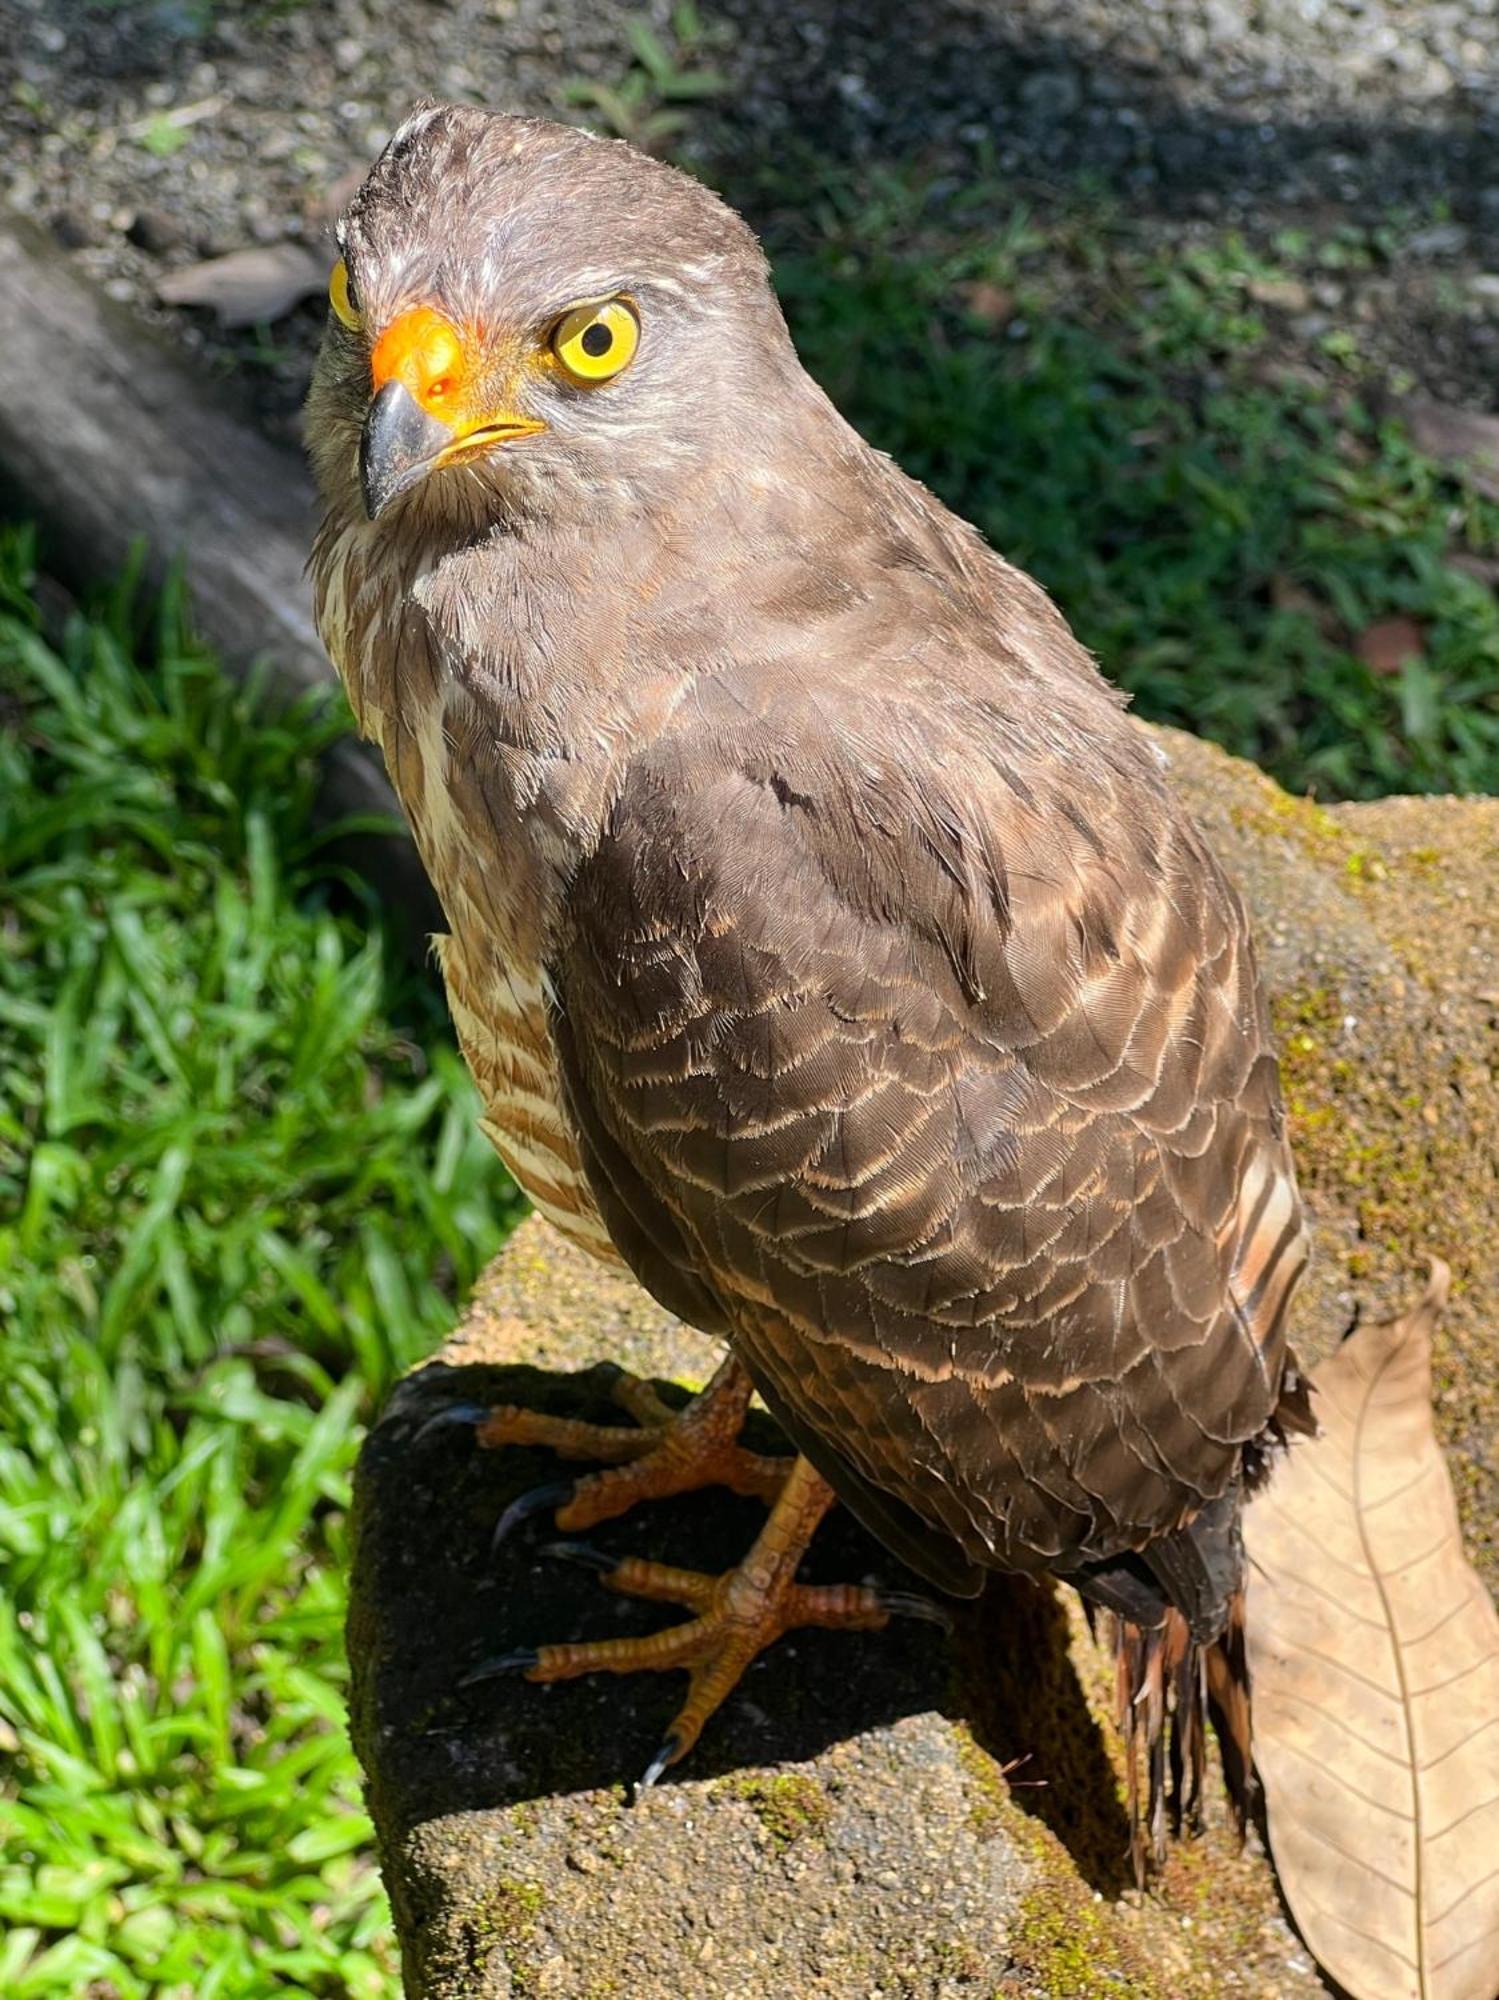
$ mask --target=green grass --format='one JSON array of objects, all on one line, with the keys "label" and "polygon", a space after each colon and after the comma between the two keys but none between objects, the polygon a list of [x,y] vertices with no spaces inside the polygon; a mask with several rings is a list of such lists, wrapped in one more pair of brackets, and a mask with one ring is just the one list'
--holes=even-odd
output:
[{"label": "green grass", "polygon": [[563,87],[565,103],[587,109],[591,121],[613,136],[650,151],[662,152],[691,125],[691,108],[727,93],[728,80],[705,61],[719,41],[719,34],[705,24],[694,0],[677,0],[663,37],[644,15],[631,17],[624,24],[633,59],[613,83],[578,77]]},{"label": "green grass", "polygon": [[429,996],[398,981],[310,827],[314,750],[345,725],[331,705],[271,719],[194,651],[169,603],[143,665],[131,641],[128,593],[56,651],[39,636],[14,536],[0,548],[0,1663],[0,1990],[11,2000],[134,2000],[135,1996],[387,1995],[396,1991],[388,1921],[345,1729],[342,1630],[349,1476],[362,1425],[383,1388],[451,1324],[454,1301],[514,1218],[515,1196],[474,1127],[473,1093]]},{"label": "green grass", "polygon": [[[1227,234],[1172,253],[1149,244],[1105,204],[1056,200],[1043,225],[1015,206],[1013,192],[979,167],[963,185],[926,186],[907,172],[846,177],[809,159],[749,188],[731,189],[762,225],[802,357],[854,423],[1046,585],[1112,677],[1134,692],[1141,714],[1192,728],[1261,763],[1293,790],[1359,798],[1394,791],[1499,791],[1499,608],[1493,590],[1451,562],[1454,555],[1495,552],[1499,508],[1453,483],[1371,410],[1378,384],[1353,329],[1330,328],[1299,366],[1250,290],[1286,275],[1280,258]],[[1422,657],[1384,676],[1357,659],[1352,642],[1368,624],[1398,612],[1423,627]],[[1278,248],[1304,268],[1384,261],[1396,251],[1386,232],[1340,230],[1323,242],[1287,239]]]}]

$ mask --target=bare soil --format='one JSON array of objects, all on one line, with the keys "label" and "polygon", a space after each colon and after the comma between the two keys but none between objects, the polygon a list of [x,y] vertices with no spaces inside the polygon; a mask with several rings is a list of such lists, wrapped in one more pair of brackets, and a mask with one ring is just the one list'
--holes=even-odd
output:
[{"label": "bare soil", "polygon": [[[727,87],[695,107],[673,145],[753,213],[765,166],[809,148],[835,168],[917,163],[959,185],[981,173],[1040,219],[1088,189],[1110,196],[1150,238],[1183,244],[1233,228],[1266,243],[1290,227],[1320,239],[1342,224],[1390,229],[1389,251],[1371,271],[1316,267],[1271,305],[1285,358],[1317,366],[1328,329],[1356,324],[1363,349],[1403,384],[1480,410],[1495,407],[1499,333],[1499,0],[925,0],[915,8],[888,0],[709,0],[696,60],[723,73]],[[587,115],[571,96],[579,81],[618,82],[631,68],[630,22],[645,18],[675,47],[670,0],[628,6],[549,0],[0,0],[0,199],[53,231],[87,272],[245,388],[269,429],[291,436],[323,316],[310,299],[267,330],[226,333],[205,312],[158,303],[161,278],[202,256],[289,239],[318,242],[335,201],[414,101],[430,93],[575,119]]]}]

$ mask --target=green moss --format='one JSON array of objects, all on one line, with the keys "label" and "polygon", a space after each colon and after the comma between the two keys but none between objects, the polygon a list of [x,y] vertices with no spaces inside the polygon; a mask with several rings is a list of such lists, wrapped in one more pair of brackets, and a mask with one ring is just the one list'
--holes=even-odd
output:
[{"label": "green moss", "polygon": [[1049,1889],[1026,1897],[1008,1937],[1014,1969],[1027,1989],[1063,2000],[1117,2000],[1122,1991],[1141,1999],[1158,1991],[1154,1984],[1140,1986],[1135,1968],[1127,1968],[1114,1940],[1089,1908]]},{"label": "green moss", "polygon": [[1357,840],[1329,811],[1311,799],[1290,796],[1266,780],[1255,803],[1236,803],[1229,807],[1228,818],[1240,830],[1257,836],[1291,840],[1307,857],[1321,866],[1338,867],[1345,881],[1358,889],[1387,882],[1392,870],[1388,859],[1369,843]]},{"label": "green moss", "polygon": [[975,1836],[983,1842],[997,1837],[1007,1826],[1011,1802],[1001,1766],[978,1745],[967,1723],[955,1722],[953,1728],[960,1765],[969,1782],[968,1823]]},{"label": "green moss", "polygon": [[751,1808],[779,1852],[805,1837],[822,1837],[832,1810],[820,1782],[802,1772],[789,1772],[771,1776],[747,1774],[724,1780],[715,1789],[717,1794],[740,1799]]},{"label": "green moss", "polygon": [[1372,851],[1362,847],[1355,847],[1344,861],[1345,874],[1355,883],[1378,883],[1389,879],[1389,870],[1383,859]]},{"label": "green moss", "polygon": [[1009,1927],[1008,1942],[1011,1963],[1006,1990],[1047,1996],[1047,2000],[1114,2000],[1123,1992],[1138,2000],[1186,2000],[1189,1989],[1178,1976],[1163,1987],[1141,1941],[1132,1934],[1119,1903],[1090,1892],[1078,1876],[1066,1850],[1051,1832],[1017,1809],[1006,1794],[1005,1803],[995,1807],[1004,1832],[1028,1864],[1032,1880]]},{"label": "green moss", "polygon": [[[1271,1965],[1263,1932],[1275,1913],[1274,1895],[1262,1867],[1237,1850],[1221,1827],[1202,1839],[1174,1842],[1153,1893],[1142,1900],[1132,1890],[1099,1889],[1079,1867],[1076,1821],[1057,1813],[1062,1832],[1037,1818],[1035,1808],[1053,1787],[1027,1779],[1040,1768],[1037,1759],[1010,1766],[990,1754],[967,1726],[954,1721],[954,1738],[968,1796],[969,1824],[978,1839],[1000,1841],[1023,1867],[1021,1896],[1008,1933],[1009,1965],[994,2000],[1036,2000],[1037,1996],[1098,2000],[1127,1993],[1135,2000],[1206,2000],[1219,1991],[1217,1969],[1227,1954],[1247,1965]],[[1127,1872],[1123,1822],[1114,1813],[1113,1785],[1104,1777],[1107,1800],[1092,1799],[1104,1824],[1117,1828],[1117,1880]]]},{"label": "green moss", "polygon": [[1032,1880],[1009,1932],[1010,1974],[999,1992],[1073,1996],[1078,2000],[1116,2000],[1121,1991],[1148,2000],[1158,1993],[1147,1968],[1117,1929],[1118,1905],[1101,1898],[1097,1900],[1078,1877],[1075,1862],[1054,1834],[1018,1807],[1007,1782],[1004,1768],[981,1747],[966,1724],[954,1723],[954,1736],[969,1795],[969,1825],[980,1841],[1003,1837],[1027,1864]]},{"label": "green moss", "polygon": [[545,1903],[545,1892],[538,1883],[502,1876],[475,1916],[475,1923],[495,1939],[510,1942],[524,1940],[533,1932],[536,1919]]},{"label": "green moss", "polygon": [[536,1966],[531,1944],[538,1917],[546,1902],[545,1892],[538,1882],[502,1876],[467,1918],[466,1962],[480,1964],[497,1949],[501,1950],[510,1975],[511,1991],[521,2000],[535,1991]]},{"label": "green moss", "polygon": [[[1320,1254],[1345,1267],[1361,1302],[1383,1313],[1411,1302],[1422,1258],[1438,1252],[1453,1268],[1454,1300],[1434,1343],[1434,1400],[1469,1549],[1487,1581],[1499,1567],[1489,1443],[1499,1411],[1485,1301],[1491,1299],[1492,1181],[1484,1162],[1499,1156],[1499,1118],[1492,1071],[1447,1025],[1449,974],[1425,988],[1417,943],[1400,949],[1410,971],[1345,996],[1321,985],[1283,994],[1273,1006],[1297,1173],[1318,1229]],[[1311,1319],[1303,1309],[1294,1331],[1313,1362],[1336,1337],[1337,1325]]]},{"label": "green moss", "polygon": [[977,1986],[990,1970],[989,1959],[985,1952],[969,1940],[961,1938],[939,1941],[933,1951],[936,1972],[941,1981]]},{"label": "green moss", "polygon": [[[1319,1194],[1355,1213],[1363,1249],[1354,1253],[1349,1265],[1354,1278],[1369,1275],[1373,1250],[1406,1264],[1424,1247],[1446,1239],[1450,1226],[1446,1212],[1451,1190],[1471,1168],[1466,1135],[1446,1129],[1436,1093],[1457,1080],[1431,1075],[1438,1058],[1430,1049],[1412,1052],[1412,1061],[1374,1071],[1355,1058],[1360,1043],[1345,1033],[1342,1001],[1325,987],[1281,996],[1273,1006],[1294,1153],[1301,1181],[1316,1205]],[[1429,1091],[1408,1087],[1419,1080]]]},{"label": "green moss", "polygon": [[1349,835],[1331,814],[1313,800],[1292,796],[1267,779],[1262,779],[1260,799],[1254,804],[1235,803],[1230,809],[1230,819],[1240,829],[1269,837],[1290,838],[1311,857],[1320,861],[1349,846]]}]

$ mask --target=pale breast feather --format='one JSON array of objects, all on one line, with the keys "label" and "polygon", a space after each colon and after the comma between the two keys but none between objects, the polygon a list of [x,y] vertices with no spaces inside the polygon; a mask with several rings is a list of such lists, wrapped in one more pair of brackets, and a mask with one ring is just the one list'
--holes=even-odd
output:
[{"label": "pale breast feather", "polygon": [[586,1181],[574,1136],[561,1105],[551,1039],[537,984],[534,1006],[518,1006],[509,981],[491,976],[476,980],[466,954],[454,938],[443,936],[433,939],[461,1049],[479,1090],[483,1110],[479,1126],[528,1198],[566,1238],[605,1262],[621,1262]]},{"label": "pale breast feather", "polygon": [[[490,827],[478,839],[461,820],[451,788],[445,676],[433,652],[411,649],[419,634],[400,614],[405,590],[424,565],[412,554],[396,574],[369,570],[369,531],[360,523],[321,543],[315,565],[318,628],[346,686],[362,731],[378,740],[417,844],[455,934],[433,938],[458,1039],[481,1099],[480,1127],[531,1202],[571,1241],[606,1262],[620,1261],[584,1176],[576,1142],[561,1103],[556,1062],[539,969],[526,942],[531,927],[508,922],[510,907],[494,876],[504,857]],[[394,703],[377,698],[376,689],[398,695]]]}]

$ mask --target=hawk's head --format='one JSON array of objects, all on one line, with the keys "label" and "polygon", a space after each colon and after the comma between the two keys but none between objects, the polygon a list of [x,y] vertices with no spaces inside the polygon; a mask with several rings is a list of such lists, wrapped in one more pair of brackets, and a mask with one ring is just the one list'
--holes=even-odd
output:
[{"label": "hawk's head", "polygon": [[668,497],[683,459],[732,461],[739,443],[768,428],[774,406],[800,378],[758,244],[740,219],[698,182],[624,145],[553,124],[452,105],[420,108],[393,137],[341,221],[329,324],[309,405],[309,444],[326,497],[353,500],[356,480],[371,519],[401,501],[471,517],[475,504],[574,509],[592,493]]}]

